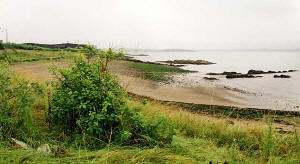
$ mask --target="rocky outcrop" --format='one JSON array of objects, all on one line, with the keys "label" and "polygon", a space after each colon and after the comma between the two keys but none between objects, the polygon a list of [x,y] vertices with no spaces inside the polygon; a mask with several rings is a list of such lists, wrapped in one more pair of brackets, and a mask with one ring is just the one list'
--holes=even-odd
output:
[{"label": "rocky outcrop", "polygon": [[282,75],[274,75],[274,78],[290,78],[292,76],[286,75],[280,74]]},{"label": "rocky outcrop", "polygon": [[255,76],[251,74],[228,74],[230,75],[226,75],[226,78],[230,79],[237,78],[258,78],[263,76]]},{"label": "rocky outcrop", "polygon": [[234,75],[241,74],[243,73],[231,72],[224,72],[222,73],[207,73],[207,75]]},{"label": "rocky outcrop", "polygon": [[200,65],[204,65],[215,64],[217,63],[213,63],[205,60],[175,60],[173,61],[170,60],[166,61],[159,61],[163,63],[178,64],[189,64]]},{"label": "rocky outcrop", "polygon": [[[247,74],[244,74],[236,72],[228,72],[224,71],[223,73],[207,73],[207,75],[226,75],[226,78],[230,79],[237,78],[258,78],[263,76],[256,76],[254,75],[269,74],[281,73],[294,72],[298,70],[279,71],[269,71],[255,70],[251,70],[253,69],[249,70]],[[274,75],[274,78],[290,78],[290,76],[288,75]]]},{"label": "rocky outcrop", "polygon": [[268,74],[281,73],[294,72],[298,70],[281,71],[269,71],[255,70],[249,70],[247,74]]},{"label": "rocky outcrop", "polygon": [[219,79],[212,77],[204,77],[203,79],[212,81],[217,80]]},{"label": "rocky outcrop", "polygon": [[296,72],[298,70],[288,70],[288,72]]}]

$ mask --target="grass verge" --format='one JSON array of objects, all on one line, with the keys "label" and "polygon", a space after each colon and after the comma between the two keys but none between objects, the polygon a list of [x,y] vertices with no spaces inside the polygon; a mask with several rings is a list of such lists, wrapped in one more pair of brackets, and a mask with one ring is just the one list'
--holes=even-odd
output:
[{"label": "grass verge", "polygon": [[190,71],[181,69],[176,67],[164,65],[155,64],[151,64],[138,62],[133,62],[130,67],[135,70],[143,72],[143,76],[144,78],[159,82],[167,82],[172,79],[169,77],[173,74],[180,73],[187,73],[192,71]]},{"label": "grass verge", "polygon": [[71,58],[77,55],[78,55],[78,53],[67,51],[49,51],[45,50],[41,51],[31,50],[11,49],[6,49],[4,50],[0,50],[0,61],[2,60],[10,62],[8,63],[27,62],[32,62],[37,61],[50,60],[67,59]]}]

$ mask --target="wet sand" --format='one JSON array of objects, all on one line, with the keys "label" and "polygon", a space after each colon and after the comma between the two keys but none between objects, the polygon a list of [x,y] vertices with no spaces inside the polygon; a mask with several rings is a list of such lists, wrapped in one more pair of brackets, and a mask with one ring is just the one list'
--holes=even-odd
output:
[{"label": "wet sand", "polygon": [[175,87],[177,88],[171,87],[167,87],[161,86],[154,82],[147,80],[139,78],[121,75],[118,75],[122,86],[128,91],[136,94],[141,95],[148,96],[155,99],[170,101],[182,102],[202,104],[208,104],[228,106],[235,106],[239,105],[238,103],[233,101],[228,97],[239,98],[241,97],[235,95],[231,93],[227,90],[223,88],[217,88],[201,87],[193,88]]},{"label": "wet sand", "polygon": [[155,99],[161,100],[181,102],[203,104],[208,104],[228,106],[237,106],[242,105],[233,100],[235,99],[243,99],[242,97],[232,93],[227,89],[223,88],[201,87],[173,87],[170,85],[161,85],[156,82],[141,78],[141,73],[136,71],[129,68],[129,62],[123,61],[113,61],[109,66],[112,73],[116,74],[119,77],[122,87],[128,91],[139,95],[148,96]]}]

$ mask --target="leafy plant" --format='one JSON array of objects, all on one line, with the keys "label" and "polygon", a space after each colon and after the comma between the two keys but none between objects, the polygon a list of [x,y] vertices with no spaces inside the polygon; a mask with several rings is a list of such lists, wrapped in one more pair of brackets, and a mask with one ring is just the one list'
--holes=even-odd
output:
[{"label": "leafy plant", "polygon": [[2,62],[0,65],[0,139],[10,139],[11,137],[20,138],[26,140],[34,135],[34,129],[32,124],[32,120],[30,108],[33,102],[36,91],[41,91],[38,85],[34,83],[30,83],[27,81],[20,79],[15,79],[7,64]]},{"label": "leafy plant", "polygon": [[110,48],[106,51],[101,50],[96,48],[96,47],[92,45],[88,45],[84,47],[81,47],[81,51],[86,57],[89,63],[93,57],[98,57],[102,60],[98,60],[101,62],[102,66],[102,72],[104,72],[108,69],[106,69],[109,62],[113,60],[122,58],[123,56],[123,51],[122,49],[117,52],[116,52],[111,48]]},{"label": "leafy plant", "polygon": [[114,53],[112,50],[104,51],[105,56],[99,56],[94,60],[89,63],[83,55],[75,60],[75,64],[68,69],[59,69],[52,67],[51,69],[56,77],[57,81],[52,83],[54,90],[52,94],[51,109],[50,116],[51,120],[51,124],[57,128],[70,134],[81,134],[80,136],[75,135],[74,139],[81,144],[89,145],[95,147],[108,143],[129,144],[155,145],[170,142],[173,134],[168,132],[165,128],[159,129],[163,125],[163,121],[153,125],[143,123],[141,116],[127,107],[125,101],[125,93],[114,76],[110,75],[106,68],[106,64]]}]

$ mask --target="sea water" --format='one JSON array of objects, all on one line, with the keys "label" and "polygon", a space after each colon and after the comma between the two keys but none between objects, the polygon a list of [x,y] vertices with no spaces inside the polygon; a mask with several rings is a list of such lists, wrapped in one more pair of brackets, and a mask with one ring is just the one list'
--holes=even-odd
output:
[{"label": "sea water", "polygon": [[[235,94],[240,94],[243,98],[233,101],[237,101],[245,107],[268,108],[276,110],[299,110],[300,103],[300,51],[253,51],[255,50],[248,51],[210,50],[203,51],[183,52],[133,52],[130,53],[134,54],[143,54],[149,56],[134,56],[134,58],[144,61],[150,61],[154,62],[180,59],[205,60],[216,63],[211,65],[187,65],[180,68],[189,70],[198,71],[197,73],[191,73],[187,75],[182,75],[184,78],[177,77],[178,81],[185,81],[183,83],[188,86],[188,85],[197,86],[224,87],[241,92]],[[263,74],[261,78],[252,78],[228,79],[224,76],[209,76],[205,74],[212,72],[215,73],[221,73],[225,71],[231,71],[243,73],[247,73],[251,69],[269,71],[278,71],[299,70],[295,72],[283,73],[291,76],[291,78],[273,78],[274,74]],[[203,77],[215,77],[220,80],[215,81],[208,81],[203,79]]]}]

